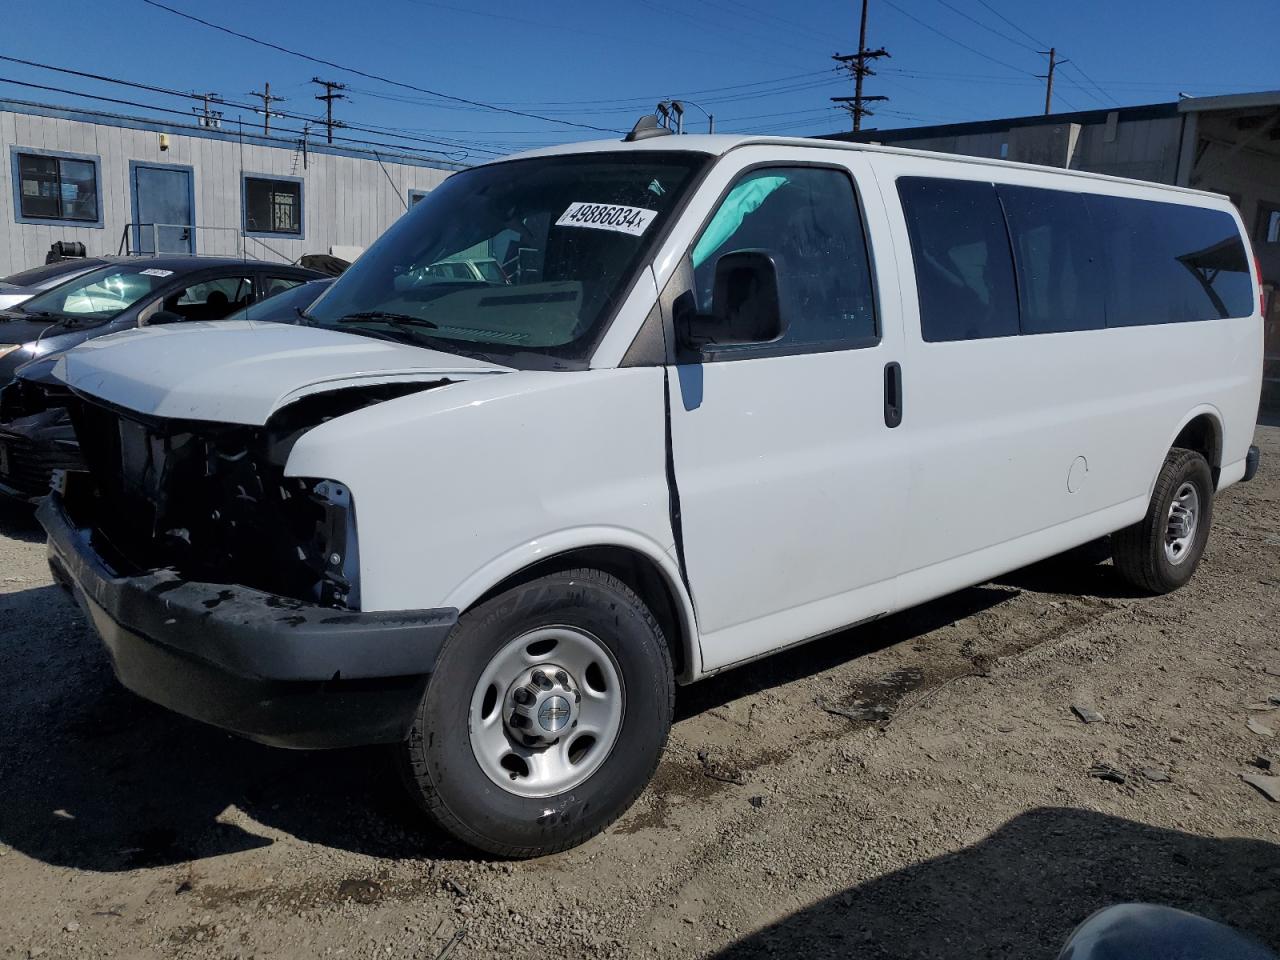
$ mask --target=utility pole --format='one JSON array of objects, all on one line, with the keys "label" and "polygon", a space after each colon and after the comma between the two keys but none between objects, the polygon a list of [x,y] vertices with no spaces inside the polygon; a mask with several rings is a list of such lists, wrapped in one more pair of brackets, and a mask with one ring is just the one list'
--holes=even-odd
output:
[{"label": "utility pole", "polygon": [[270,120],[273,115],[270,108],[272,102],[285,102],[285,98],[277,96],[273,96],[270,92],[270,84],[266,81],[262,92],[251,92],[246,95],[263,100],[264,131],[264,135],[269,135],[270,131]]},{"label": "utility pole", "polygon": [[1047,51],[1037,51],[1042,55],[1049,56],[1048,74],[1036,76],[1047,80],[1044,115],[1049,115],[1052,111],[1052,100],[1054,76],[1056,67],[1071,61],[1064,59],[1058,59],[1056,55],[1056,48],[1052,47]]},{"label": "utility pole", "polygon": [[867,49],[866,41],[868,10],[868,0],[862,0],[858,52],[850,55],[835,55],[831,58],[853,73],[855,80],[855,92],[853,97],[831,97],[832,101],[840,104],[851,114],[853,131],[857,132],[861,129],[863,117],[872,115],[872,111],[864,105],[871,101],[886,101],[888,97],[881,95],[864,95],[863,86],[865,77],[875,75],[875,71],[868,66],[868,62],[891,55],[883,47],[873,50]]},{"label": "utility pole", "polygon": [[221,102],[216,92],[195,95],[203,101],[203,108],[192,108],[194,112],[201,118],[201,126],[208,128],[220,128],[220,123],[223,113],[219,111],[212,110],[210,106],[211,102]]},{"label": "utility pole", "polygon": [[346,89],[345,84],[313,78],[311,82],[323,86],[326,92],[322,95],[317,95],[315,99],[326,102],[326,116],[327,142],[331,145],[333,141],[333,131],[335,124],[333,118],[333,100],[347,99],[345,94],[334,92]]}]

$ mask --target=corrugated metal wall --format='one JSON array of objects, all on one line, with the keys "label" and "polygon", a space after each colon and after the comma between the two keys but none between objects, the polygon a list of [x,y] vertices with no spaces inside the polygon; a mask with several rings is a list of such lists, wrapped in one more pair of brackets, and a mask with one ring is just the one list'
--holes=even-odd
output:
[{"label": "corrugated metal wall", "polygon": [[[183,165],[194,168],[195,220],[198,227],[225,227],[229,230],[197,230],[198,253],[238,255],[242,243],[247,256],[276,261],[292,261],[303,254],[328,252],[331,245],[367,246],[404,212],[410,190],[431,190],[448,176],[450,170],[375,159],[331,154],[309,149],[305,163],[300,146],[277,146],[169,132],[167,150],[160,150],[161,134],[156,130],[0,110],[0,225],[0,276],[44,262],[50,244],[57,240],[83,241],[89,254],[115,254],[132,215],[130,161]],[[103,227],[17,223],[12,178],[11,147],[97,156],[100,160],[99,191]],[[282,236],[257,239],[242,237],[241,172],[303,178],[304,239]]]}]

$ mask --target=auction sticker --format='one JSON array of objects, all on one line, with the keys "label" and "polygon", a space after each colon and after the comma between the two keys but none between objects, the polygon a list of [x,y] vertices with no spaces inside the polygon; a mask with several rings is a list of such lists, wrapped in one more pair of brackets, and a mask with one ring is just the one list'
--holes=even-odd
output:
[{"label": "auction sticker", "polygon": [[625,233],[636,236],[642,235],[657,215],[657,211],[629,206],[595,203],[573,202],[556,222],[556,226],[570,226],[608,230]]},{"label": "auction sticker", "polygon": [[175,271],[156,268],[149,268],[140,271],[140,275],[161,278],[170,277]]}]

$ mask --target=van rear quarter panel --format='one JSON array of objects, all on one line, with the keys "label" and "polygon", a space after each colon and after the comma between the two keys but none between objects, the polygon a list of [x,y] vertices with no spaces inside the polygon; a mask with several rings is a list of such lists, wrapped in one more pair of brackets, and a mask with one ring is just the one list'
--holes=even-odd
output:
[{"label": "van rear quarter panel", "polygon": [[662,368],[569,372],[518,372],[479,378],[385,402],[327,422],[300,437],[286,467],[290,476],[327,477],[349,485],[355,506],[360,554],[362,608],[372,611],[468,605],[503,578],[536,561],[574,547],[615,543],[645,553],[661,567],[675,567],[666,552],[672,545],[665,463]]},{"label": "van rear quarter panel", "polygon": [[[945,177],[1175,202],[1229,211],[1240,222],[1228,200],[1098,179],[902,155],[871,155],[891,221],[891,238],[904,273],[902,287],[905,333],[903,430],[911,430],[910,512],[903,535],[913,554],[905,569],[936,568],[925,578],[933,591],[953,588],[1053,553],[1132,523],[1142,516],[1166,453],[1181,427],[1199,412],[1212,412],[1224,433],[1221,467],[1244,459],[1251,440],[1261,384],[1261,321],[1258,317],[948,342],[923,341],[911,247],[895,181],[900,176]],[[1069,488],[1068,477],[1080,457],[1088,472],[1077,469]]]}]

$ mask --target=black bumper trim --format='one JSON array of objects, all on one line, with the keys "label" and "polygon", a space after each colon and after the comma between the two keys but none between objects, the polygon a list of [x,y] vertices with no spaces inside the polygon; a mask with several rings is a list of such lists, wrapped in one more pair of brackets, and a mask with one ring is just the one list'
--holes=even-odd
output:
[{"label": "black bumper trim", "polygon": [[71,590],[105,643],[120,681],[137,694],[183,714],[270,744],[298,747],[326,747],[401,740],[442,645],[459,616],[454,608],[380,613],[347,612],[272,595],[245,587],[185,581],[168,569],[125,578],[115,573],[94,551],[87,532],[75,527],[56,492],[43,500],[36,514],[47,532],[50,565],[56,578]]},{"label": "black bumper trim", "polygon": [[1251,445],[1247,454],[1245,471],[1241,481],[1245,482],[1252,480],[1257,474],[1260,464],[1260,448],[1255,445]]}]

